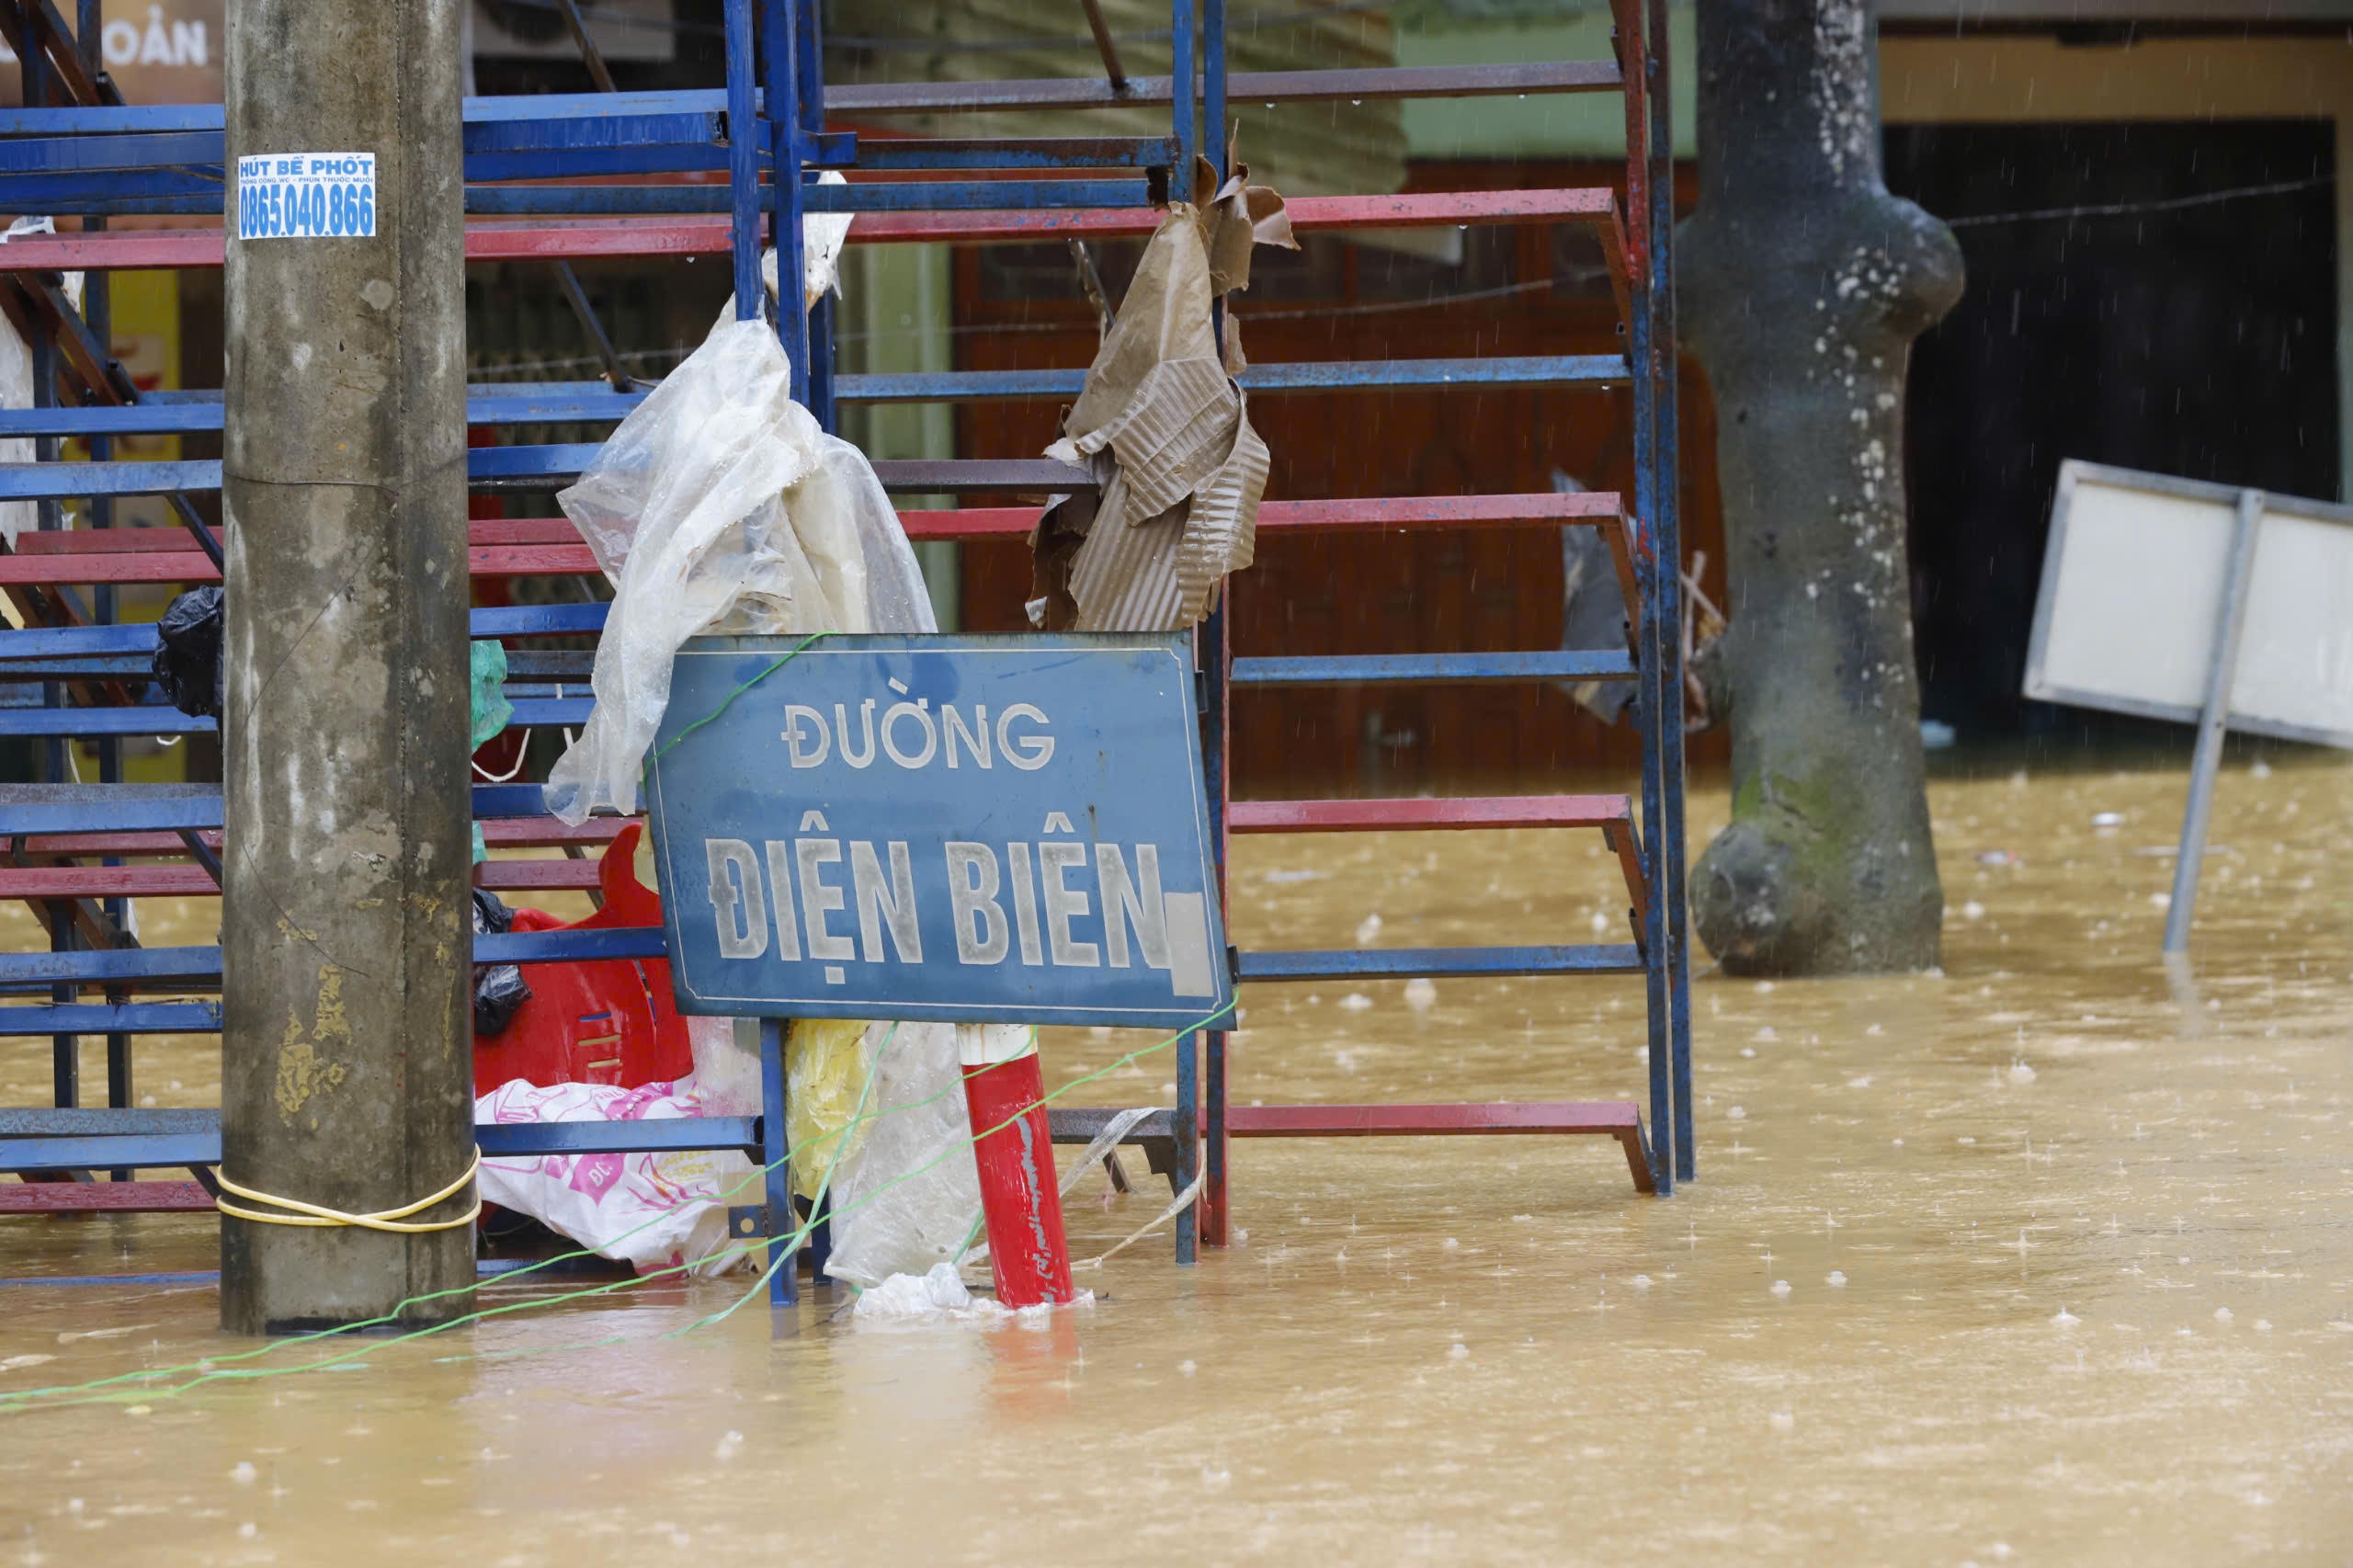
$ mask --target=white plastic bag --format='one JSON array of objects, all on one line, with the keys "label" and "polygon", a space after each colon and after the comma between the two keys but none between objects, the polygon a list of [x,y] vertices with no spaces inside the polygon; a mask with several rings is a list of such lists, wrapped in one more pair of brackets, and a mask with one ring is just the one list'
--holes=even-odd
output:
[{"label": "white plastic bag", "polygon": [[981,1199],[954,1024],[902,1022],[872,1024],[864,1039],[874,1078],[865,1101],[863,1134],[835,1164],[826,1208],[834,1216],[828,1274],[864,1288],[879,1286],[894,1274],[924,1276],[940,1263],[954,1263],[963,1249]]},{"label": "white plastic bag", "polygon": [[[729,1244],[728,1205],[760,1202],[761,1184],[750,1178],[756,1167],[740,1152],[730,1150],[625,1154],[605,1153],[482,1160],[477,1182],[483,1200],[530,1217],[603,1256],[628,1262],[641,1274],[681,1265],[697,1277],[712,1277],[746,1264],[747,1249],[719,1255]],[[475,1121],[501,1124],[678,1119],[705,1114],[688,1084],[656,1083],[635,1089],[577,1084],[540,1087],[517,1078],[476,1100]]]},{"label": "white plastic bag", "polygon": [[678,646],[695,634],[935,630],[927,593],[895,513],[858,449],[823,432],[808,411],[790,398],[790,367],[774,333],[760,322],[724,322],[620,424],[579,482],[558,496],[616,589],[591,678],[597,700],[589,723],[551,770],[545,796],[553,814],[575,825],[598,807],[635,811],[642,761],[666,708],[672,663]]},{"label": "white plastic bag", "polygon": [[[28,409],[34,406],[31,349],[11,323],[0,319],[0,408]],[[0,502],[0,536],[12,549],[18,535],[39,527],[39,503],[30,501]],[[48,235],[56,233],[53,219],[43,217],[17,219],[0,237],[0,244],[28,235]],[[35,460],[35,445],[28,437],[0,440],[0,463],[28,463]],[[83,273],[65,274],[64,290],[71,302],[79,308],[83,290]]]},{"label": "white plastic bag", "polygon": [[952,1264],[938,1263],[924,1275],[897,1274],[860,1292],[853,1307],[853,1317],[862,1321],[925,1321],[968,1313],[975,1303]]},{"label": "white plastic bag", "polygon": [[[813,310],[825,293],[837,290],[841,257],[855,215],[847,213],[808,213],[803,220],[804,309]],[[759,270],[768,301],[775,301],[779,297],[779,263],[777,249],[770,248],[762,253]],[[841,173],[830,170],[820,175],[817,184],[836,187],[848,183]],[[731,290],[719,319],[722,324],[734,317],[734,297]]]}]

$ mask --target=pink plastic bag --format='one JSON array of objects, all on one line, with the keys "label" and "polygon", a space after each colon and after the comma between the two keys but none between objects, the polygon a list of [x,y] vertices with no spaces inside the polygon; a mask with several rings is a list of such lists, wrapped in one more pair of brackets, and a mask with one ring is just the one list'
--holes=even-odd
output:
[{"label": "pink plastic bag", "polygon": [[[641,1273],[685,1265],[695,1277],[711,1277],[748,1264],[748,1251],[722,1252],[730,1243],[726,1210],[729,1203],[758,1203],[761,1196],[753,1164],[738,1150],[621,1154],[594,1153],[482,1160],[479,1181],[483,1199],[532,1218],[605,1256],[628,1262]],[[691,1081],[653,1084],[633,1089],[584,1083],[540,1086],[519,1079],[504,1085],[476,1100],[475,1120],[506,1124],[696,1118],[704,1113]]]}]

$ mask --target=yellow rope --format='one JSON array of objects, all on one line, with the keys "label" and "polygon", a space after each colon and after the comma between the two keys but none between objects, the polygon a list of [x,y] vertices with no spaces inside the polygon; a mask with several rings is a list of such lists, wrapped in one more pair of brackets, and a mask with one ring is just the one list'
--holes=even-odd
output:
[{"label": "yellow rope", "polygon": [[270,1195],[242,1186],[219,1170],[215,1177],[223,1192],[293,1212],[268,1213],[249,1210],[219,1199],[215,1204],[221,1213],[256,1222],[310,1227],[352,1226],[393,1233],[424,1233],[470,1226],[479,1218],[483,1206],[478,1193],[467,1212],[449,1220],[406,1222],[406,1218],[455,1196],[475,1178],[482,1156],[477,1148],[461,1176],[443,1188],[404,1207],[359,1215]]}]

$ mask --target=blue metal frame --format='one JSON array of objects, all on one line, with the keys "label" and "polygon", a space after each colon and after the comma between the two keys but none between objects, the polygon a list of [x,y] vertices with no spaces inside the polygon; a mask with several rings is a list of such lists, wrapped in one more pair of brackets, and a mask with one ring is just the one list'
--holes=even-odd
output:
[{"label": "blue metal frame", "polygon": [[[1394,360],[1356,360],[1252,364],[1236,380],[1253,395],[1440,388],[1493,389],[1626,385],[1631,373],[1622,356],[1592,355]],[[842,375],[836,379],[839,402],[872,403],[1073,398],[1083,387],[1084,370],[1049,369]],[[0,410],[0,437],[36,436],[88,437],[171,434],[217,434],[223,416],[218,392],[129,404]],[[489,382],[469,389],[467,423],[505,427],[548,424],[618,423],[646,396],[654,382],[622,393],[602,381],[511,388]],[[0,475],[34,465],[0,465]]]},{"label": "blue metal frame", "polygon": [[[1229,103],[1226,0],[1171,0],[1172,74],[1129,78],[1119,101],[1170,105],[1168,134],[1007,142],[869,142],[828,130],[815,0],[725,0],[726,79],[722,88],[467,99],[463,108],[468,211],[511,214],[728,213],[738,319],[758,319],[763,213],[779,254],[783,299],[774,316],[799,397],[832,429],[837,403],[1072,398],[1084,383],[1074,369],[836,375],[831,301],[799,309],[802,221],[808,213],[1137,207],[1165,176],[1170,197],[1188,197],[1197,154],[1223,176]],[[1648,898],[1638,943],[1240,953],[1245,981],[1639,972],[1645,976],[1652,1163],[1659,1192],[1695,1176],[1684,854],[1671,134],[1665,0],[1614,0],[1618,69],[1569,72],[1539,91],[1622,90],[1628,139],[1629,355],[1254,365],[1240,381],[1254,393],[1628,384],[1636,460],[1633,529],[1641,630],[1631,650],[1233,658],[1223,604],[1199,629],[1209,789],[1221,802],[1230,793],[1227,717],[1235,687],[1601,679],[1635,682],[1643,757],[1638,855]],[[0,641],[0,680],[45,683],[37,706],[0,707],[0,733],[43,739],[53,779],[65,776],[65,737],[98,737],[101,784],[0,790],[0,835],[214,830],[222,820],[218,790],[121,785],[119,736],[211,729],[142,697],[153,628],[112,625],[113,591],[98,585],[86,609],[70,589],[44,588],[74,624],[35,626]],[[108,1035],[110,1111],[32,1113],[114,1117],[104,1135],[46,1128],[51,1146],[0,1142],[0,1170],[31,1148],[69,1165],[158,1165],[189,1136],[128,1109],[131,1034],[217,1031],[216,1002],[135,1000],[138,987],[218,983],[218,949],[80,946],[72,900],[49,903],[53,951],[0,956],[0,991],[49,994],[49,1004],[0,1009],[0,1035],[53,1037],[60,1103],[72,1102],[75,1036]],[[22,108],[0,109],[0,208],[64,213],[222,212],[226,151],[219,106],[62,107],[44,59],[27,51]],[[188,495],[218,490],[218,463],[113,461],[112,441],[126,435],[217,433],[222,414],[217,392],[133,396],[122,406],[52,407],[57,346],[35,335],[37,408],[0,411],[0,437],[32,437],[38,461],[0,466],[0,498],[39,501],[45,528],[60,525],[60,501],[84,499],[102,525],[112,497],[159,493],[192,520]],[[1168,1119],[1180,1187],[1205,1165],[1211,1240],[1222,1239],[1226,1173],[1226,1032],[1213,1029],[1179,1044],[1177,1103]],[[470,388],[469,422],[505,427],[618,422],[645,393],[590,381]],[[662,956],[658,931],[519,933],[477,939],[482,962]],[[594,457],[594,443],[483,448],[469,453],[469,478],[492,489],[555,489]],[[762,1119],[669,1133],[782,1155],[781,1032],[771,1019],[762,1036],[768,1094]],[[473,635],[508,638],[596,633],[607,607],[583,604],[474,610]],[[1095,107],[1107,83],[960,87],[959,107]],[[580,723],[592,699],[523,680],[509,687],[517,725]],[[483,1148],[618,1148],[642,1131],[483,1130]],[[84,365],[108,343],[103,273],[95,275],[81,321],[57,311]],[[1354,96],[1342,71],[1250,79],[1285,101]],[[477,817],[543,815],[537,785],[477,786]],[[611,176],[723,168],[725,185],[597,185]],[[949,176],[821,187],[813,171],[844,166]],[[798,1225],[781,1167],[767,1182],[768,1234]],[[65,686],[119,681],[131,705],[68,704]],[[1192,1262],[1200,1235],[1194,1209],[1179,1220],[1178,1261]],[[976,489],[1012,489],[1020,475],[967,465]],[[93,462],[56,463],[56,440],[88,439]],[[81,27],[95,40],[98,0],[77,0]],[[778,1269],[775,1299],[791,1301],[793,1269]],[[877,88],[851,88],[841,98],[871,107]],[[101,908],[122,929],[123,900]]]},{"label": "blue metal frame", "polygon": [[1685,837],[1685,773],[1680,629],[1681,544],[1675,285],[1672,251],[1674,235],[1673,122],[1669,87],[1669,22],[1666,0],[1647,0],[1647,31],[1650,39],[1648,97],[1652,258],[1647,283],[1654,303],[1654,407],[1659,551],[1666,562],[1655,607],[1664,633],[1661,707],[1653,721],[1664,782],[1662,867],[1654,903],[1665,909],[1667,943],[1663,959],[1669,987],[1669,1052],[1673,1066],[1675,1178],[1685,1182],[1696,1178]]}]

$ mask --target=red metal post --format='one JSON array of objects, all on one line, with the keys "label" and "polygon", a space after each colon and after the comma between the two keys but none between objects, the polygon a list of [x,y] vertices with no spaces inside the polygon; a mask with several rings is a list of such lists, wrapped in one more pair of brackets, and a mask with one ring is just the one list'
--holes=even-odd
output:
[{"label": "red metal post", "polygon": [[1040,1061],[1033,1031],[998,1027],[960,1026],[959,1038],[987,1237],[999,1302],[1013,1309],[1074,1299]]}]

